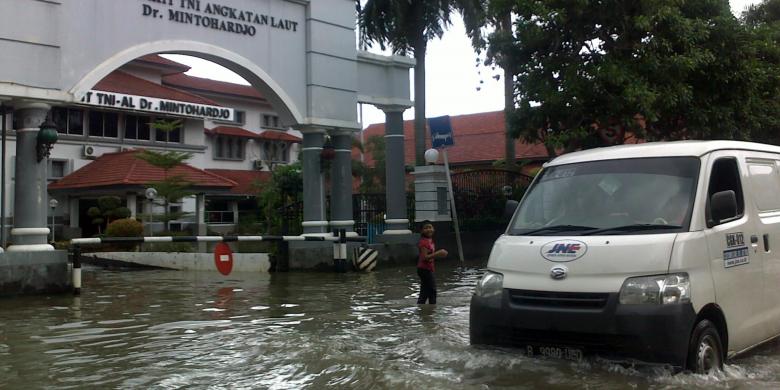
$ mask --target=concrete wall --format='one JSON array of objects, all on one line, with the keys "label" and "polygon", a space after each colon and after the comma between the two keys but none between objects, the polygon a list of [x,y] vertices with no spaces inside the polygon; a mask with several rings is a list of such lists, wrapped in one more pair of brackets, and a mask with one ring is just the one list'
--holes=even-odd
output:
[{"label": "concrete wall", "polygon": [[[85,257],[97,256],[98,258],[114,260],[146,266],[165,268],[186,271],[194,271],[217,272],[214,260],[214,255],[210,253],[178,253],[156,252],[102,252],[94,254],[84,254]],[[268,254],[262,253],[253,253],[249,254],[233,253],[233,272],[269,272],[270,262]]]},{"label": "concrete wall", "polygon": [[50,251],[48,252],[28,252],[0,253],[0,296],[37,293],[55,293],[68,291],[72,288],[71,275],[67,258],[67,251]]}]

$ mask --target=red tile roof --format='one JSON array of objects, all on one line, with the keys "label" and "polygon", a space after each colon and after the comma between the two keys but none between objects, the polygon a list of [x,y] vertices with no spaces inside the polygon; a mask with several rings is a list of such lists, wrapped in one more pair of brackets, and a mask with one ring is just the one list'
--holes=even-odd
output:
[{"label": "red tile roof", "polygon": [[254,139],[259,138],[259,134],[238,127],[224,126],[220,126],[212,129],[204,129],[204,132],[208,135],[222,135]]},{"label": "red tile roof", "polygon": [[191,67],[165,58],[155,54],[149,54],[135,59],[135,61],[155,64],[156,65],[161,65],[164,67],[172,68],[170,73],[163,73],[166,74],[170,74],[181,73],[189,71]]},{"label": "red tile roof", "polygon": [[208,135],[222,135],[246,138],[269,140],[284,141],[295,143],[301,143],[301,138],[284,132],[271,130],[267,130],[261,133],[256,133],[242,128],[229,126],[220,126],[212,129],[204,129],[204,132]]},{"label": "red tile roof", "polygon": [[[104,154],[92,162],[48,186],[49,190],[57,190],[115,186],[145,186],[152,182],[163,180],[165,172],[160,168],[153,166],[147,162],[136,157],[138,150],[132,150],[121,152]],[[215,174],[184,164],[172,169],[168,174],[181,176],[193,183],[195,187],[204,188],[230,188],[238,185],[238,183]]]},{"label": "red tile roof", "polygon": [[301,138],[281,131],[271,130],[266,130],[258,135],[258,139],[275,140],[288,141],[294,143],[301,143]]},{"label": "red tile roof", "polygon": [[[452,116],[451,121],[455,145],[447,149],[449,162],[453,164],[486,163],[504,158],[505,144],[505,124],[503,111],[498,111],[464,115]],[[545,160],[549,158],[544,145],[540,144],[530,144],[517,140],[515,145],[516,157],[520,159]],[[405,161],[406,165],[415,165],[414,146],[414,124],[412,120],[404,121],[404,138]],[[385,124],[372,124],[364,130],[363,138],[365,143],[373,135],[385,136]],[[374,164],[369,151],[365,155],[365,160],[369,165]],[[426,149],[431,146],[430,133],[426,130]],[[353,156],[359,159],[359,151],[354,151]]]},{"label": "red tile roof", "polygon": [[255,184],[258,183],[264,183],[271,180],[271,172],[263,171],[235,170],[219,169],[205,169],[207,171],[239,183],[231,189],[229,193],[237,195],[256,195]]},{"label": "red tile roof", "polygon": [[102,91],[119,93],[133,95],[153,97],[207,105],[219,106],[221,105],[209,99],[193,94],[157,84],[137,77],[121,71],[114,71],[97,83],[93,89]]},{"label": "red tile roof", "polygon": [[195,90],[202,92],[216,93],[254,99],[265,100],[265,98],[253,87],[249,85],[244,85],[191,76],[181,73],[168,75],[163,77],[162,81],[164,85],[170,85],[179,88]]}]

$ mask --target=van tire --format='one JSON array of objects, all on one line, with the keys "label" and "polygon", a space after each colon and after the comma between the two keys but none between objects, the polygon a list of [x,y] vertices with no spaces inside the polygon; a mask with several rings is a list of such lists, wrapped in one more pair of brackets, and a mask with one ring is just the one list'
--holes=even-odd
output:
[{"label": "van tire", "polygon": [[710,320],[704,319],[697,323],[692,333],[689,343],[689,349],[687,363],[687,369],[698,374],[706,374],[713,370],[723,370],[723,365],[724,353],[720,336],[716,326]]}]

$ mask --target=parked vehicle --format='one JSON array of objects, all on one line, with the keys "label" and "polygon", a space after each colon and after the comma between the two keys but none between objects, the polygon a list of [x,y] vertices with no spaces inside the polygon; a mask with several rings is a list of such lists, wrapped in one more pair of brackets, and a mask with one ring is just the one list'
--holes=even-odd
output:
[{"label": "parked vehicle", "polygon": [[494,244],[486,270],[471,301],[470,334],[472,344],[517,345],[529,354],[578,359],[589,353],[612,359],[658,363],[702,373],[722,368],[723,361],[780,335],[780,250],[780,178],[780,147],[735,141],[685,141],[609,147],[568,154],[546,164],[520,202],[506,231]]}]

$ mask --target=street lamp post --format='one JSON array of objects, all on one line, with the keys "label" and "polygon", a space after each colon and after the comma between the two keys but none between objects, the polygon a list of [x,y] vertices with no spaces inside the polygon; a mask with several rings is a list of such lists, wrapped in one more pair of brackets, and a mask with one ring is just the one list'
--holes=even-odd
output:
[{"label": "street lamp post", "polygon": [[52,216],[51,217],[51,226],[52,242],[55,242],[55,210],[58,204],[58,202],[56,199],[52,198],[49,202],[49,208],[50,206]]},{"label": "street lamp post", "polygon": [[145,193],[145,197],[149,200],[149,220],[150,232],[150,236],[153,236],[153,201],[157,196],[157,190],[151,187],[146,189]]}]

